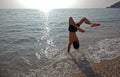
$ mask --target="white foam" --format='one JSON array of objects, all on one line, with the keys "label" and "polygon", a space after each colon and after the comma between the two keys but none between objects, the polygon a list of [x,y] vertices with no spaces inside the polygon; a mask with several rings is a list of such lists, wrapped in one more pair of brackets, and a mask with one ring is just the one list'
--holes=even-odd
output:
[{"label": "white foam", "polygon": [[41,57],[39,53],[36,52],[35,55],[39,60],[40,58]]},{"label": "white foam", "polygon": [[113,39],[104,39],[99,41],[95,44],[93,45],[89,45],[88,49],[86,51],[86,56],[90,61],[99,62],[102,60],[107,59],[112,59],[116,57],[120,56],[120,38],[115,38]]}]

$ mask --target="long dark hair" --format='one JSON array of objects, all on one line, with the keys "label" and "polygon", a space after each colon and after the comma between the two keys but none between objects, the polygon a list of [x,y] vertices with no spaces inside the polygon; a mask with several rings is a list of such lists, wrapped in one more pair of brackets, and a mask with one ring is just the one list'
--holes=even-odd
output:
[{"label": "long dark hair", "polygon": [[76,41],[73,42],[73,47],[74,49],[78,49],[79,47],[79,43]]}]

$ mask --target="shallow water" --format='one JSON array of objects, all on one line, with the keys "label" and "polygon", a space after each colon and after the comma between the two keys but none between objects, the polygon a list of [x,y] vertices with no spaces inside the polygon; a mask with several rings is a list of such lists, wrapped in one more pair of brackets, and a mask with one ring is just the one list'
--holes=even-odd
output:
[{"label": "shallow water", "polygon": [[[95,74],[90,67],[90,64],[93,63],[100,62],[101,60],[110,59],[120,56],[120,25],[120,17],[119,15],[120,9],[73,9],[68,9],[54,10],[47,14],[43,13],[38,10],[34,10],[30,9],[32,10],[0,10],[0,76],[3,77],[71,77],[69,76],[74,77],[76,73],[77,74],[81,72],[83,72],[87,75],[89,72],[88,70],[92,71],[93,76]],[[82,17],[86,16],[87,17],[92,21],[96,22],[96,21],[101,23],[100,27],[91,28],[85,24],[84,24],[80,26],[86,30],[86,32],[85,33],[81,33],[77,32],[80,42],[80,49],[76,51],[72,47],[71,50],[71,54],[67,54],[68,32],[68,20],[69,16],[72,16],[76,22]]]}]

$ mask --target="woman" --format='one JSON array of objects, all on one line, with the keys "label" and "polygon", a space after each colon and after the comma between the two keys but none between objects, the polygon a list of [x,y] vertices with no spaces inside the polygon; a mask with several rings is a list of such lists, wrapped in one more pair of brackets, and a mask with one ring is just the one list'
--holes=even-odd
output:
[{"label": "woman", "polygon": [[68,27],[69,33],[69,39],[68,48],[67,52],[69,53],[70,52],[71,44],[73,44],[74,49],[79,49],[79,42],[78,38],[76,34],[77,30],[80,32],[84,32],[86,31],[78,27],[84,22],[92,27],[100,26],[100,24],[98,23],[93,23],[89,21],[86,17],[84,17],[76,24],[71,16],[70,18],[69,16],[69,29]]}]

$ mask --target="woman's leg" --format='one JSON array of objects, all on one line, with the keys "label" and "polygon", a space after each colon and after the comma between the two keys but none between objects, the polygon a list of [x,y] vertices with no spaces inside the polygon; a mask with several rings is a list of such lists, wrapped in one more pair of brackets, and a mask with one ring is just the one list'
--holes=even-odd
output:
[{"label": "woman's leg", "polygon": [[81,25],[84,21],[85,23],[90,25],[92,23],[85,17],[84,17],[81,19],[80,20],[77,24]]},{"label": "woman's leg", "polygon": [[80,26],[84,21],[85,23],[91,25],[91,27],[99,26],[101,24],[97,23],[93,23],[89,21],[86,17],[84,17],[76,24]]}]

